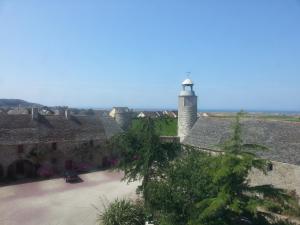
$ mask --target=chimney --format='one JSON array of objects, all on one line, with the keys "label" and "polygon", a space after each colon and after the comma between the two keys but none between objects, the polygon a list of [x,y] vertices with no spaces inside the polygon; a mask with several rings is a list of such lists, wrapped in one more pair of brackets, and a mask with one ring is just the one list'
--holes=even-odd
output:
[{"label": "chimney", "polygon": [[66,108],[65,111],[65,118],[68,119],[69,119],[70,116],[70,112],[68,108]]},{"label": "chimney", "polygon": [[38,119],[39,114],[38,109],[38,108],[33,107],[31,110],[32,120],[34,120]]}]

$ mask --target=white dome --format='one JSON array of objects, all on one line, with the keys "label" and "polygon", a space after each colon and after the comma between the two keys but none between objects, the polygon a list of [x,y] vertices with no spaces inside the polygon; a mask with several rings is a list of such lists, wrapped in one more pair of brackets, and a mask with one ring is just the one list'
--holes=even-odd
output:
[{"label": "white dome", "polygon": [[182,84],[183,85],[193,85],[193,83],[191,79],[187,79],[183,81]]}]

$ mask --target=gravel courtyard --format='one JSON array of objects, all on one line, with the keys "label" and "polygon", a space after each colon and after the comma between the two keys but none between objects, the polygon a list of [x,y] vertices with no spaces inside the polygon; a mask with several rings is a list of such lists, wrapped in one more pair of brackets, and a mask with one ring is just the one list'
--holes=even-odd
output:
[{"label": "gravel courtyard", "polygon": [[103,209],[103,202],[107,202],[119,197],[134,197],[136,188],[139,183],[133,183],[128,186],[125,182],[121,182],[122,174],[113,172],[103,171],[80,175],[80,177],[84,182],[71,184],[65,183],[64,179],[58,179],[1,187],[0,188],[0,224],[3,225],[96,225],[97,211],[95,208]]}]

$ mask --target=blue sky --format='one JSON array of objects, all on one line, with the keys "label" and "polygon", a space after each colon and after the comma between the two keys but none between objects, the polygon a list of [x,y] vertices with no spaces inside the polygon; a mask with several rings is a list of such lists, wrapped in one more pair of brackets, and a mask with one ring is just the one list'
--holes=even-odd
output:
[{"label": "blue sky", "polygon": [[180,84],[185,78],[185,72],[190,71],[199,100],[199,109],[300,110],[300,0],[193,0],[44,0],[0,0],[0,98],[19,98],[48,105],[65,105],[81,107],[99,107],[128,106],[138,108],[176,108]]}]

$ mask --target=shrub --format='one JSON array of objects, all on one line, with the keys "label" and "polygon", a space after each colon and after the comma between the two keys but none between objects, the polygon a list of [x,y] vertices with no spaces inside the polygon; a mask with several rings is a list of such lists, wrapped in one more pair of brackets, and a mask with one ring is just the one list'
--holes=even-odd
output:
[{"label": "shrub", "polygon": [[141,202],[134,202],[130,200],[124,199],[121,200],[117,199],[115,201],[104,207],[104,211],[103,212],[99,214],[99,225],[144,225],[145,223],[145,213],[143,205]]}]

